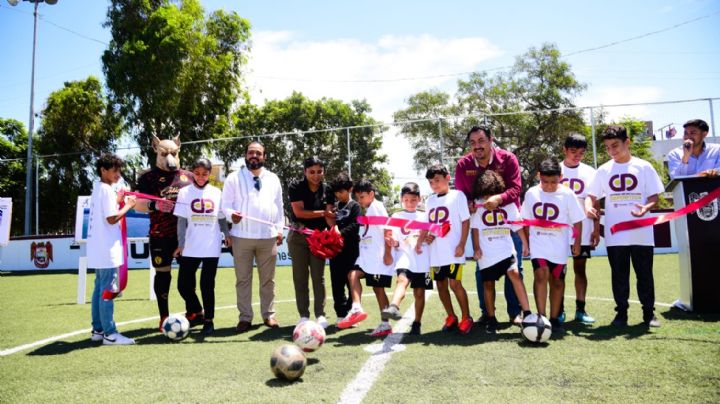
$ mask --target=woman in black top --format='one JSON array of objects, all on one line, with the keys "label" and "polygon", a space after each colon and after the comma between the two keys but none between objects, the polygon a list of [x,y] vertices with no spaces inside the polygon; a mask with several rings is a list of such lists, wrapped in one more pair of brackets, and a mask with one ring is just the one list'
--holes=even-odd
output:
[{"label": "woman in black top", "polygon": [[[304,169],[304,178],[290,184],[288,193],[292,208],[291,219],[295,227],[324,230],[328,228],[330,223],[334,224],[334,199],[329,187],[324,181],[324,173],[325,163],[316,156],[307,158],[303,163]],[[293,279],[296,297],[296,303],[301,323],[310,318],[309,301],[308,277],[312,277],[314,301],[314,312],[317,322],[326,329],[328,325],[324,310],[325,300],[325,291],[324,270],[325,260],[318,258],[311,254],[305,235],[292,231],[288,236],[288,249],[292,258]]]}]

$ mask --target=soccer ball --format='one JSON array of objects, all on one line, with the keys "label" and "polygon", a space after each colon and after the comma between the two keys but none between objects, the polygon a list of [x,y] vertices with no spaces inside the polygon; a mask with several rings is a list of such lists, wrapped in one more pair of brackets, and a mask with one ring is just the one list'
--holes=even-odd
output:
[{"label": "soccer ball", "polygon": [[303,375],[307,362],[305,355],[297,345],[287,344],[277,348],[273,353],[270,361],[271,369],[276,377],[290,381],[296,380]]},{"label": "soccer ball", "polygon": [[179,341],[183,339],[189,335],[190,325],[188,321],[184,316],[180,315],[171,315],[164,320],[162,327],[163,334],[173,341]]},{"label": "soccer ball", "polygon": [[522,336],[528,341],[538,343],[544,343],[548,341],[551,335],[551,325],[548,319],[544,316],[533,313],[523,319],[521,331]]},{"label": "soccer ball", "polygon": [[293,332],[293,342],[301,348],[305,352],[312,352],[320,348],[324,342],[326,337],[325,330],[318,323],[308,320],[296,326]]}]

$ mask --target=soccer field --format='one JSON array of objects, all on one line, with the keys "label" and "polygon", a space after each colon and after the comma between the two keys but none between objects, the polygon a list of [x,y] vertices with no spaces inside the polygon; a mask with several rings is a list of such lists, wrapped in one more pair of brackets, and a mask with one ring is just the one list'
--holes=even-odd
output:
[{"label": "soccer field", "polygon": [[[291,341],[292,328],[297,320],[290,267],[278,267],[276,308],[281,327],[273,330],[257,325],[248,333],[238,335],[233,331],[237,321],[233,270],[223,269],[218,272],[216,334],[203,340],[197,328],[183,342],[173,343],[157,332],[156,302],[148,300],[148,271],[130,271],[127,291],[116,303],[115,316],[121,332],[137,340],[137,346],[101,347],[89,341],[90,306],[75,304],[76,274],[0,276],[0,402],[333,402],[349,398],[371,403],[390,402],[720,402],[720,315],[686,314],[668,307],[679,295],[676,254],[655,256],[656,311],[663,327],[648,331],[641,323],[641,308],[635,299],[631,304],[629,326],[619,330],[608,326],[614,315],[608,263],[606,257],[593,257],[588,263],[589,287],[587,309],[598,320],[594,326],[584,326],[573,321],[566,323],[567,334],[543,346],[522,342],[518,328],[508,326],[502,295],[497,301],[500,334],[491,337],[475,327],[469,336],[439,332],[445,315],[436,292],[427,300],[422,336],[394,334],[382,341],[367,334],[380,320],[374,296],[364,295],[363,303],[370,316],[359,327],[340,331],[331,325],[324,347],[308,356],[308,366],[303,377],[293,384],[276,380],[270,371],[269,358],[275,347]],[[479,316],[474,280],[474,262],[467,262],[464,275],[473,317]],[[569,269],[566,290],[566,308],[570,320],[574,312],[573,274]],[[185,305],[175,289],[170,298],[171,312],[182,312]],[[412,308],[412,295],[403,301],[402,311]],[[331,298],[326,305],[329,319],[334,323]],[[526,286],[531,290],[532,275],[526,271]],[[50,337],[45,343],[15,349]],[[257,309],[255,323],[261,323]]]}]

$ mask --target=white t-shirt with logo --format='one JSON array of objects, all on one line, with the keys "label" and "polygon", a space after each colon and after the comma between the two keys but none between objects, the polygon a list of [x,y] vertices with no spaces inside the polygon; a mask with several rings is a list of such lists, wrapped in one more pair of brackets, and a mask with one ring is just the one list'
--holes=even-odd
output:
[{"label": "white t-shirt with logo", "polygon": [[[512,256],[516,255],[514,244],[510,232],[517,231],[523,227],[519,225],[512,225],[507,222],[520,220],[520,213],[515,203],[511,203],[493,210],[488,210],[481,206],[477,208],[476,212],[472,215],[471,228],[478,229],[479,242],[482,253],[481,259],[477,262],[480,269],[484,269]],[[477,205],[483,204],[482,200],[479,199],[475,201]]]},{"label": "white t-shirt with logo", "polygon": [[599,167],[595,177],[588,189],[588,194],[600,199],[605,197],[605,206],[604,235],[606,246],[618,246],[639,245],[654,246],[654,235],[652,226],[623,231],[611,234],[610,229],[614,224],[639,218],[632,216],[631,211],[638,211],[636,204],[646,204],[648,197],[664,192],[662,181],[653,167],[649,162],[632,156],[628,163],[617,163],[611,160]]},{"label": "white t-shirt with logo", "polygon": [[431,266],[436,267],[466,262],[464,254],[460,257],[455,257],[455,250],[460,242],[462,234],[462,222],[470,219],[470,215],[467,204],[467,200],[463,192],[455,190],[449,190],[448,193],[441,196],[434,194],[429,197],[426,203],[428,222],[440,224],[450,221],[450,229],[445,237],[436,236],[433,242],[429,245],[430,259]]},{"label": "white t-shirt with logo", "polygon": [[210,184],[201,189],[192,184],[179,190],[173,215],[187,219],[187,227],[182,255],[188,257],[202,258],[219,257],[221,253],[222,237],[217,218],[225,217],[220,208],[222,195],[219,189]]},{"label": "white t-shirt with logo", "polygon": [[[365,273],[376,275],[386,275],[390,276],[394,275],[394,265],[384,265],[385,242],[384,235],[385,226],[371,225],[369,226],[360,226],[359,231],[360,236],[359,253],[356,263]],[[365,216],[388,216],[386,209],[378,200],[373,200],[370,206],[366,209]]]},{"label": "white t-shirt with logo", "polygon": [[87,246],[86,245],[88,267],[96,269],[105,268],[116,268],[122,265],[124,261],[120,222],[109,224],[106,218],[117,215],[118,211],[117,195],[110,185],[97,180],[93,185],[90,201],[90,205]]},{"label": "white t-shirt with logo", "polygon": [[[416,253],[415,248],[421,230],[408,230],[401,228],[393,227],[393,238],[399,242],[398,248],[394,250],[394,265],[395,269],[407,269],[414,273],[428,273],[430,264],[428,251],[426,245],[421,254]],[[427,216],[425,212],[417,211],[414,212],[400,211],[393,214],[392,217],[423,222],[427,222]]]},{"label": "white t-shirt with logo", "polygon": [[[590,166],[581,162],[578,167],[570,168],[563,163],[561,165],[563,177],[560,184],[567,186],[570,190],[574,192],[582,208],[584,208],[585,199],[587,196],[587,190],[589,185],[595,176],[596,170]],[[582,232],[581,245],[586,246],[591,246],[591,237],[594,225],[592,219],[585,217],[582,226]],[[572,231],[569,242],[572,243]]]},{"label": "white t-shirt with logo", "polygon": [[551,193],[542,191],[540,184],[530,188],[526,193],[521,209],[521,215],[523,219],[541,219],[570,225],[569,227],[547,228],[535,226],[529,226],[529,242],[531,258],[535,259],[542,258],[557,264],[565,264],[571,251],[568,241],[573,231],[573,224],[582,221],[586,216],[575,195],[568,187],[559,186],[556,191]]}]

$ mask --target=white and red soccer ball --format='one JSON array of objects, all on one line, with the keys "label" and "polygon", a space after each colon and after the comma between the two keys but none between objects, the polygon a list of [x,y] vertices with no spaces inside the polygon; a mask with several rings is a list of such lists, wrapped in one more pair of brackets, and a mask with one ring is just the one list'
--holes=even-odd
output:
[{"label": "white and red soccer ball", "polygon": [[305,352],[312,352],[320,348],[324,343],[326,336],[324,328],[317,323],[309,320],[301,323],[296,326],[293,332],[293,342]]}]

